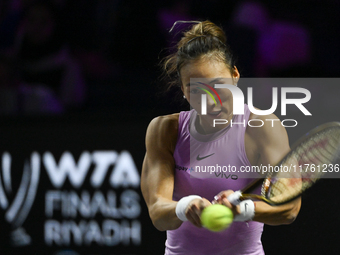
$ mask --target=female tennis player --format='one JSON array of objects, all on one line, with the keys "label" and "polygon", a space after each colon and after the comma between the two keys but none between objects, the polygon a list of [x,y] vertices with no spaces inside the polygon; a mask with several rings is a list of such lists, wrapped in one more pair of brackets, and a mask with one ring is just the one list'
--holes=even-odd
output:
[{"label": "female tennis player", "polygon": [[[161,231],[167,231],[165,254],[234,254],[264,254],[261,239],[264,224],[275,225],[288,224],[294,221],[300,209],[301,202],[299,198],[281,206],[271,206],[263,202],[245,201],[234,207],[227,199],[228,195],[243,188],[252,180],[248,178],[243,178],[237,173],[198,173],[199,166],[233,166],[239,170],[241,166],[274,165],[279,162],[289,150],[289,145],[286,131],[279,121],[274,121],[259,127],[252,127],[246,124],[252,119],[278,119],[275,115],[257,116],[250,112],[247,105],[244,105],[244,115],[233,115],[233,98],[229,89],[216,89],[216,95],[211,90],[215,84],[232,84],[236,86],[240,75],[234,64],[223,30],[210,21],[204,21],[193,25],[183,36],[177,45],[177,51],[165,59],[164,68],[169,77],[174,77],[184,96],[191,106],[192,110],[155,118],[150,122],[146,135],[146,152],[142,172],[141,188],[154,226]],[[228,229],[217,233],[203,229],[199,218],[202,211],[217,196],[218,202],[232,209],[234,216],[234,221]],[[206,115],[202,110],[202,95],[209,91],[213,96],[206,96]],[[214,125],[214,119],[225,119],[224,124]]]}]

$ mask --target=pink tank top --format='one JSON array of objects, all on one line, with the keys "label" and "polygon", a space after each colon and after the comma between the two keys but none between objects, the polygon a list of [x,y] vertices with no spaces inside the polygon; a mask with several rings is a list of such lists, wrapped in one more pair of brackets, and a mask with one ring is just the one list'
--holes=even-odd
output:
[{"label": "pink tank top", "polygon": [[[192,195],[198,195],[212,201],[215,195],[224,190],[239,190],[246,186],[252,179],[242,178],[241,173],[216,172],[211,174],[206,172],[197,173],[201,170],[208,166],[233,167],[238,170],[241,166],[246,166],[250,164],[245,152],[244,139],[245,132],[250,113],[247,105],[245,105],[245,115],[234,115],[233,120],[234,125],[230,125],[216,133],[208,135],[202,135],[197,132],[194,124],[198,113],[194,110],[179,113],[179,125],[177,143],[174,153],[175,165],[175,182],[174,187],[173,200],[177,201],[185,196]],[[203,228],[197,228],[189,222],[184,222],[178,229],[167,231],[166,249],[165,255],[177,255],[182,254],[188,255],[209,254],[220,255],[224,254],[239,255],[243,254],[256,255],[264,254],[261,241],[261,237],[263,230],[263,224],[258,222],[233,222],[229,228],[222,232],[215,233]],[[193,175],[198,178],[192,178]]]}]

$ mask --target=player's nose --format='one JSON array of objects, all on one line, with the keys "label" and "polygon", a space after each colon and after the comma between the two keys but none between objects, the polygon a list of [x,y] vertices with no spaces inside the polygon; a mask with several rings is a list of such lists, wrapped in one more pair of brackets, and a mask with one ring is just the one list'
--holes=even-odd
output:
[{"label": "player's nose", "polygon": [[207,107],[209,111],[219,111],[221,110],[221,106],[219,102],[219,100],[218,102],[215,98],[215,100],[210,96],[208,96],[207,99]]}]

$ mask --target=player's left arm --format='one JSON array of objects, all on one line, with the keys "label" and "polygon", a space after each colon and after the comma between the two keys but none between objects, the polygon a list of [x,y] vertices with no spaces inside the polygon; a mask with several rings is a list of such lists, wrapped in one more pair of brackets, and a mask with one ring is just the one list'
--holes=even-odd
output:
[{"label": "player's left arm", "polygon": [[[274,166],[279,163],[284,156],[290,151],[289,143],[287,133],[279,120],[275,115],[263,116],[256,116],[251,114],[250,119],[261,119],[264,124],[262,127],[252,127],[248,126],[245,135],[245,144],[248,158],[252,165],[265,166],[269,165]],[[301,205],[301,198],[296,199],[283,205],[277,206],[272,206],[265,203],[266,202],[258,201],[254,202],[255,208],[255,214],[252,218],[252,220],[264,223],[270,225],[290,224],[295,220],[299,212]],[[231,208],[235,217],[241,213],[241,209],[240,205],[236,206],[232,205],[228,200],[227,197],[235,191],[227,190],[218,194],[218,203],[223,204],[228,207]]]},{"label": "player's left arm", "polygon": [[[258,153],[258,160],[256,165],[269,165],[274,166],[279,163],[284,156],[290,151],[288,136],[286,130],[276,116],[272,114],[268,116],[251,116],[251,118],[262,119],[265,124],[261,127],[247,127],[247,133],[257,149]],[[253,220],[265,223],[266,224],[273,225],[290,224],[295,220],[300,210],[301,204],[301,198],[298,198],[288,203],[280,206],[271,206],[263,202],[255,202],[255,215]],[[271,119],[271,121],[267,120]]]}]

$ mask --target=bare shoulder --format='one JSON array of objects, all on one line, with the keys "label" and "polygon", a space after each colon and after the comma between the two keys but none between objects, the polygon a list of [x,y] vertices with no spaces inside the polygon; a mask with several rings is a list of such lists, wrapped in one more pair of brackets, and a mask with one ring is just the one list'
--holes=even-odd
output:
[{"label": "bare shoulder", "polygon": [[156,117],[150,122],[149,127],[161,126],[163,128],[168,128],[174,125],[178,125],[179,113],[174,113],[176,114],[165,115]]},{"label": "bare shoulder", "polygon": [[250,121],[246,131],[254,140],[267,141],[273,139],[286,138],[288,139],[287,133],[285,128],[281,123],[280,119],[275,115],[274,114],[266,115],[258,115],[251,113],[249,119]]},{"label": "bare shoulder", "polygon": [[250,121],[247,127],[246,132],[246,149],[249,153],[249,155],[256,155],[252,157],[255,159],[253,162],[262,163],[277,163],[290,149],[288,136],[286,130],[284,126],[282,126],[281,121],[273,114],[263,116],[259,115],[251,114],[249,118]]},{"label": "bare shoulder", "polygon": [[178,127],[179,113],[169,115],[159,116],[153,119],[150,123],[147,129],[146,138],[146,145],[148,150],[148,145],[152,144],[152,146],[161,147],[168,145],[170,149],[174,149],[177,139]]}]

